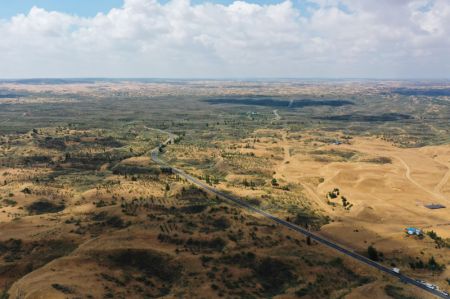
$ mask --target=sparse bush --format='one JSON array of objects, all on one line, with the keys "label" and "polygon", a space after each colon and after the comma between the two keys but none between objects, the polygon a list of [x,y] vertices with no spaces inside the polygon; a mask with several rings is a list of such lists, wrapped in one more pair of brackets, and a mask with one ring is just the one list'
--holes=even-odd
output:
[{"label": "sparse bush", "polygon": [[176,197],[182,200],[187,200],[193,202],[200,202],[205,200],[209,198],[207,194],[204,190],[200,189],[195,186],[191,186],[187,188],[183,187],[181,191]]},{"label": "sparse bush", "polygon": [[402,293],[403,289],[403,288],[388,284],[388,285],[385,286],[384,290],[387,295],[395,299],[416,299],[415,297],[407,296]]},{"label": "sparse bush", "polygon": [[432,231],[428,231],[426,234],[432,239],[435,241],[436,247],[441,248],[450,248],[450,239],[443,239],[442,237],[438,236],[436,232]]},{"label": "sparse bush", "polygon": [[227,242],[221,238],[217,237],[211,240],[202,240],[189,238],[186,243],[186,246],[193,248],[204,249],[209,249],[217,251],[222,251],[224,247],[225,247]]},{"label": "sparse bush", "polygon": [[55,283],[51,285],[53,286],[52,287],[57,290],[65,294],[72,294],[74,293],[73,289],[72,289],[69,287],[56,283]]},{"label": "sparse bush", "polygon": [[207,209],[207,205],[191,205],[187,206],[180,208],[180,210],[182,213],[193,214],[197,214],[202,212]]},{"label": "sparse bush", "polygon": [[261,201],[259,199],[255,198],[251,198],[247,199],[247,202],[252,205],[255,206],[259,206],[261,205]]},{"label": "sparse bush", "polygon": [[427,266],[428,269],[432,271],[439,272],[441,272],[446,268],[444,264],[440,264],[435,260],[434,256],[431,256],[428,261]]},{"label": "sparse bush", "polygon": [[116,215],[110,217],[105,221],[106,225],[116,228],[122,228],[126,227],[126,225],[122,219],[118,216],[114,216]]},{"label": "sparse bush", "polygon": [[294,283],[297,277],[293,270],[292,266],[280,260],[272,258],[265,258],[255,265],[254,268],[255,273],[265,291],[269,296],[277,294],[281,292],[288,285]]},{"label": "sparse bush", "polygon": [[137,175],[141,174],[152,175],[156,175],[156,176],[161,174],[161,170],[159,168],[155,167],[148,167],[136,166],[120,164],[118,164],[112,168],[113,174],[120,175]]},{"label": "sparse bush", "polygon": [[320,229],[320,227],[328,223],[329,223],[329,219],[327,217],[323,217],[319,215],[317,215],[307,210],[300,212],[298,212],[292,222],[303,227],[318,230]]},{"label": "sparse bush", "polygon": [[27,186],[26,188],[25,188],[22,190],[21,191],[22,193],[27,194],[32,194],[31,188],[30,190]]},{"label": "sparse bush", "polygon": [[366,159],[368,160],[363,160],[363,162],[373,163],[378,164],[392,164],[392,159],[388,157],[374,157],[376,158]]},{"label": "sparse bush", "polygon": [[227,218],[223,217],[220,218],[216,219],[215,219],[212,224],[217,229],[224,230],[230,227],[230,222]]},{"label": "sparse bush", "polygon": [[13,207],[17,205],[17,202],[15,200],[11,199],[4,199],[2,203],[6,206],[10,206]]}]

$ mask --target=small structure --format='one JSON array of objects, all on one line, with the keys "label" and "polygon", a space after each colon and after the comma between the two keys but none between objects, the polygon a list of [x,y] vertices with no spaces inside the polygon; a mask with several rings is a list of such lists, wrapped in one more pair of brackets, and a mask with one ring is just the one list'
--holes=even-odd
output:
[{"label": "small structure", "polygon": [[422,230],[417,228],[411,227],[407,228],[405,230],[408,235],[415,235],[419,236],[423,234]]},{"label": "small structure", "polygon": [[398,274],[400,274],[400,269],[395,267],[391,269],[394,270],[392,271]]},{"label": "small structure", "polygon": [[438,209],[447,208],[443,205],[441,204],[429,204],[424,206],[427,208],[430,209]]}]

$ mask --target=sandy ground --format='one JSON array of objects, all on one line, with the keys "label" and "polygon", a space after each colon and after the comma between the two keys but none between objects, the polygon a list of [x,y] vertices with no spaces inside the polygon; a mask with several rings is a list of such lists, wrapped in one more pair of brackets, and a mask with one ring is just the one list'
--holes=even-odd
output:
[{"label": "sandy ground", "polygon": [[[326,145],[317,147],[323,151],[355,151],[360,158],[343,162],[319,162],[314,159],[301,141],[288,139],[285,131],[280,144],[284,151],[284,159],[276,170],[276,177],[281,180],[302,185],[308,198],[316,203],[318,207],[334,217],[335,221],[323,227],[322,234],[356,250],[364,251],[369,244],[375,244],[376,248],[386,253],[401,254],[416,256],[421,252],[438,257],[448,265],[450,261],[449,249],[435,249],[433,241],[428,238],[421,240],[405,235],[404,229],[411,226],[417,227],[427,231],[433,230],[444,238],[450,238],[450,213],[448,208],[435,210],[427,209],[425,205],[435,203],[450,207],[450,145],[425,147],[414,149],[402,149],[382,140],[373,138],[357,138],[352,140],[350,144]],[[345,196],[353,206],[350,210],[343,209],[341,199],[331,200],[336,206],[329,205],[326,195],[335,188],[339,188],[340,194]],[[388,157],[393,163],[383,164],[360,162],[371,157]],[[321,183],[313,183],[316,177],[323,178]],[[443,279],[449,275],[448,268],[441,277]]]}]

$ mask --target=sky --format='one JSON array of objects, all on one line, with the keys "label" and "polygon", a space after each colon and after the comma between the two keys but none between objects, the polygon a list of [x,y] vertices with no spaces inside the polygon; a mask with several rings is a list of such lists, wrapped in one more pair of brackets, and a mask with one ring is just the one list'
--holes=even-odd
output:
[{"label": "sky", "polygon": [[429,78],[450,79],[450,0],[444,0],[259,0],[247,1],[213,0],[18,0],[0,2],[0,78],[79,78],[83,77],[156,78],[406,78]]}]

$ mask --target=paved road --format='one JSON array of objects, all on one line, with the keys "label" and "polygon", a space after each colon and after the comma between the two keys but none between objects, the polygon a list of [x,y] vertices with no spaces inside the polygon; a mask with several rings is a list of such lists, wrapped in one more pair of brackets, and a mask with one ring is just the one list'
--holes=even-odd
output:
[{"label": "paved road", "polygon": [[[340,245],[326,239],[308,230],[270,214],[251,205],[246,202],[234,197],[214,188],[192,176],[179,169],[172,167],[159,158],[160,148],[157,147],[151,151],[151,157],[154,162],[166,167],[170,167],[174,173],[175,173],[201,188],[222,198],[263,216],[294,231],[298,232],[318,242],[367,265],[377,269],[389,275],[399,278],[402,282],[410,284],[422,289],[429,293],[438,297],[448,299],[450,296],[446,295],[440,291],[428,288],[426,285],[402,274],[394,272],[391,268],[384,266]],[[165,132],[170,136],[163,144],[167,145],[174,142],[173,141],[177,136],[171,133]]]},{"label": "paved road", "polygon": [[161,129],[144,126],[145,129],[152,130],[160,133],[164,135],[169,135],[169,138],[162,144],[166,145],[172,142],[177,138],[179,137],[175,134],[165,131]]}]

